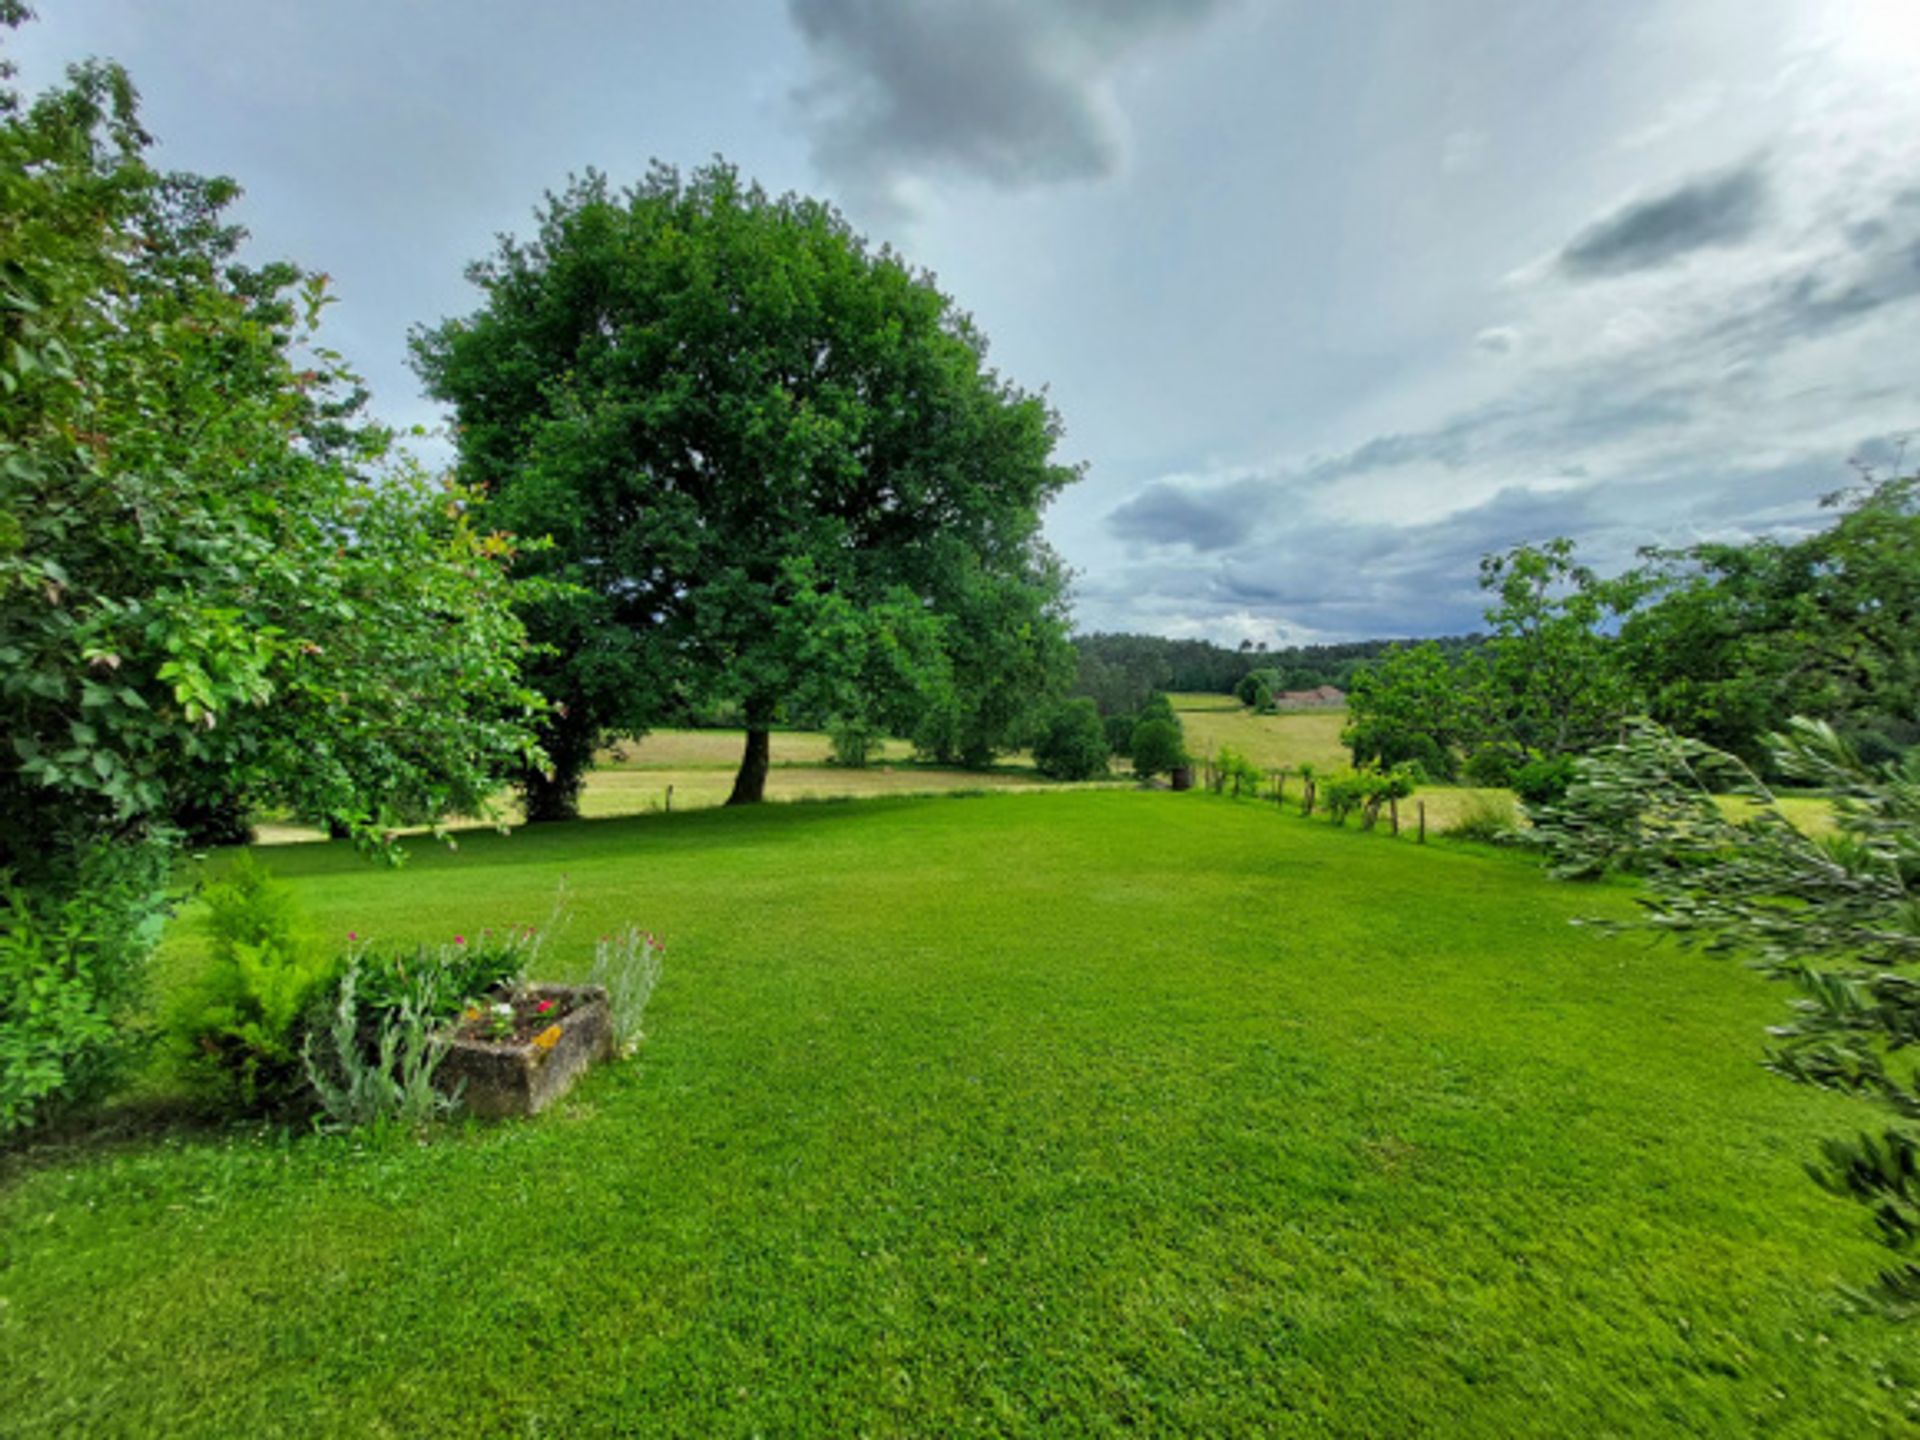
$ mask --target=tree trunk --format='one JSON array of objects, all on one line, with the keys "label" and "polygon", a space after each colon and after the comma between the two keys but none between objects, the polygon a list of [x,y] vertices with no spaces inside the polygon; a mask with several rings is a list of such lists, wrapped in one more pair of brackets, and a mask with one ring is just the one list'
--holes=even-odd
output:
[{"label": "tree trunk", "polygon": [[579,799],[604,734],[588,720],[583,709],[558,705],[541,726],[540,738],[549,766],[547,770],[522,770],[514,781],[522,800],[525,824],[578,820]]},{"label": "tree trunk", "polygon": [[547,772],[530,770],[522,772],[516,784],[523,801],[524,822],[529,824],[579,819],[578,799],[584,780],[583,770],[566,768],[562,761],[556,760],[554,770]]},{"label": "tree trunk", "polygon": [[749,704],[746,711],[747,727],[745,751],[732,791],[727,802],[728,806],[760,803],[764,800],[765,785],[770,763],[770,715],[765,707]]}]

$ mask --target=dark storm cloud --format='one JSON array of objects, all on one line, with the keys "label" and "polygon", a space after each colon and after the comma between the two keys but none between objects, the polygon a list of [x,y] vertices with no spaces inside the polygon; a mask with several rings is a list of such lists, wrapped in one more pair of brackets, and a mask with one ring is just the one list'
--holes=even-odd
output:
[{"label": "dark storm cloud", "polygon": [[1121,142],[1106,85],[1109,70],[1126,49],[1157,34],[1196,27],[1220,5],[1214,0],[789,0],[789,10],[813,57],[814,75],[796,95],[822,171],[884,203],[901,179],[924,173],[959,173],[1009,188],[1105,176],[1118,164]]},{"label": "dark storm cloud", "polygon": [[1568,274],[1580,278],[1612,276],[1659,266],[1702,247],[1734,245],[1755,234],[1766,207],[1766,177],[1758,160],[1736,168],[1694,178],[1661,195],[1626,205],[1591,225],[1561,252],[1558,265]]},{"label": "dark storm cloud", "polygon": [[1258,487],[1245,482],[1196,490],[1165,481],[1147,486],[1109,515],[1107,523],[1113,535],[1133,543],[1159,547],[1183,545],[1200,554],[1225,549],[1243,538],[1250,523],[1263,519],[1263,498]]}]

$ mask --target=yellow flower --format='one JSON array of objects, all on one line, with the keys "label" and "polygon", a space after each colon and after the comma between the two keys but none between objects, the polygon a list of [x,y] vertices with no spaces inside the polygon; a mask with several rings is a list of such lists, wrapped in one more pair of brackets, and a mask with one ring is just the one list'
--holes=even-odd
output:
[{"label": "yellow flower", "polygon": [[561,1037],[562,1027],[558,1024],[554,1024],[536,1035],[531,1043],[536,1048],[543,1051],[551,1049]]}]

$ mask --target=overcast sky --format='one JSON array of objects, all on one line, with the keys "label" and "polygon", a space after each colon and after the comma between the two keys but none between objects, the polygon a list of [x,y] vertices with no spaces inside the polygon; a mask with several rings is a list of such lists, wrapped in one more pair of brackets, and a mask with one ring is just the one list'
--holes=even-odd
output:
[{"label": "overcast sky", "polygon": [[1920,0],[827,0],[510,4],[489,0],[37,0],[43,17],[9,42],[31,87],[86,53],[129,65],[166,166],[235,176],[259,257],[284,255],[337,277],[331,340],[367,373],[382,417],[404,425],[438,419],[404,362],[407,328],[474,307],[461,270],[503,231],[525,231],[538,196],[589,164],[630,180],[656,157],[689,167],[720,151],[770,188],[828,195],[865,231],[931,269],[992,338],[994,363],[1025,386],[1048,386],[1086,476],[1049,513],[1048,534],[1074,567],[1080,627],[1276,642],[1472,629],[1482,551],[1568,533],[1605,569],[1643,545],[1809,526],[1855,456],[1886,463],[1920,416]]}]

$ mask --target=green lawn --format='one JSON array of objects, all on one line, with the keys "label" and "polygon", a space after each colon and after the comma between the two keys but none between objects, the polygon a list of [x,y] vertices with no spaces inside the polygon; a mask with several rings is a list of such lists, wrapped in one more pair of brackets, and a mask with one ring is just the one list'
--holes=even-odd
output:
[{"label": "green lawn", "polygon": [[[1626,892],[1555,886],[1512,857],[1382,840],[1199,794],[1104,792],[714,810],[477,836],[382,873],[325,844],[273,851],[325,932],[432,938],[544,916],[564,875],[576,915],[555,957],[578,964],[596,933],[632,916],[668,940],[667,970],[637,1062],[593,1076],[550,1116],[383,1147],[240,1131],[127,1137],[31,1154],[0,1178],[0,1428],[22,1435],[1167,1434],[1856,1436],[1915,1432],[1913,1334],[1844,1312],[1834,1287],[1877,1263],[1855,1209],[1819,1194],[1798,1170],[1816,1136],[1862,1117],[1761,1073],[1755,1059],[1781,997],[1737,966],[1598,936],[1566,922],[1593,907],[1625,911]],[[185,924],[167,956],[170,974],[194,961]]]}]

